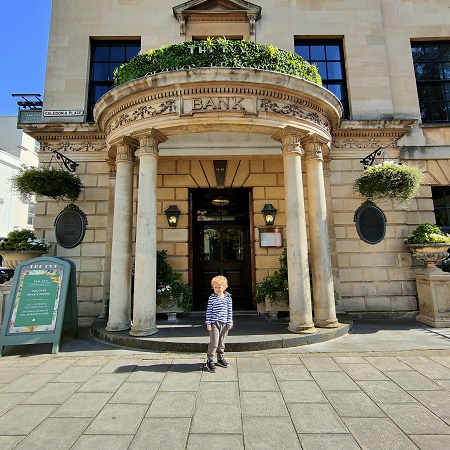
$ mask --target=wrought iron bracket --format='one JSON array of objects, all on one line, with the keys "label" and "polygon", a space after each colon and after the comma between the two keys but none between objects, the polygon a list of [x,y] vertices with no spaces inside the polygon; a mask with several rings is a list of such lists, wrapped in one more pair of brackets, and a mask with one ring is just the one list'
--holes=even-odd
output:
[{"label": "wrought iron bracket", "polygon": [[68,171],[74,173],[76,172],[76,168],[80,165],[69,158],[62,154],[58,151],[53,149],[52,153],[56,156],[56,159],[60,161]]},{"label": "wrought iron bracket", "polygon": [[387,147],[388,146],[382,146],[377,149],[365,157],[361,160],[360,161],[363,165],[365,167],[372,166],[377,156],[381,156],[384,152]]}]

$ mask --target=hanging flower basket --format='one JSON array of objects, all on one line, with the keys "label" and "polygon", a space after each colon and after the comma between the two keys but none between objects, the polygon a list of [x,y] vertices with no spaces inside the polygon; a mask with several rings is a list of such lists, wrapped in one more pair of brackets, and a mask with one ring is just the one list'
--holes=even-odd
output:
[{"label": "hanging flower basket", "polygon": [[51,167],[35,168],[25,168],[11,179],[11,186],[13,191],[17,193],[23,202],[29,202],[33,195],[40,196],[46,196],[56,200],[67,199],[72,201],[76,201],[82,193],[83,187],[83,183],[80,177],[75,174],[63,169]]},{"label": "hanging flower basket", "polygon": [[424,181],[424,175],[419,167],[405,164],[400,164],[394,161],[386,161],[381,164],[368,167],[353,183],[354,191],[370,200],[386,198],[400,198],[407,202],[417,195],[420,186]]}]

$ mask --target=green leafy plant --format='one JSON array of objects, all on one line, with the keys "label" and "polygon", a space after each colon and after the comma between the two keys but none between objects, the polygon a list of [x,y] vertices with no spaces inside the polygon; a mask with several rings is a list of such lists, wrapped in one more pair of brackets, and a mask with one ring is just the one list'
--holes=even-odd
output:
[{"label": "green leafy plant", "polygon": [[150,50],[145,53],[139,54],[132,59],[115,70],[114,75],[115,87],[129,81],[152,74],[176,70],[186,70],[205,67],[227,67],[240,68],[247,67],[284,73],[305,79],[321,85],[322,81],[316,67],[308,63],[300,56],[294,53],[281,50],[273,46],[269,46],[250,41],[240,40],[242,41],[209,38],[203,41],[189,41]]},{"label": "green leafy plant", "polygon": [[36,237],[35,233],[29,230],[15,230],[8,233],[7,238],[0,242],[0,252],[3,251],[38,251],[47,252],[51,248],[51,244],[44,240]]},{"label": "green leafy plant", "polygon": [[167,250],[161,250],[157,252],[157,280],[156,305],[164,309],[173,305],[175,299],[177,300],[177,304],[185,311],[192,311],[192,294],[188,286],[180,281],[181,274],[174,271],[167,260]]},{"label": "green leafy plant", "polygon": [[403,164],[399,164],[394,161],[386,161],[381,164],[368,167],[353,183],[354,191],[370,200],[385,198],[400,198],[406,201],[410,200],[416,195],[421,185],[424,181],[424,175],[419,167]]},{"label": "green leafy plant", "polygon": [[437,226],[433,224],[429,223],[421,223],[405,240],[405,244],[434,244],[438,243],[445,244],[450,244],[450,235],[445,233]]},{"label": "green leafy plant", "polygon": [[279,270],[274,272],[275,273],[271,276],[264,278],[262,282],[256,285],[255,299],[257,303],[264,303],[266,295],[270,298],[272,302],[276,302],[277,293],[281,292],[287,295],[288,291],[288,278],[287,255],[287,251],[285,246],[279,259],[281,266]]},{"label": "green leafy plant", "polygon": [[40,196],[46,196],[56,200],[60,200],[65,198],[74,201],[78,199],[82,192],[83,188],[83,183],[80,177],[75,174],[63,169],[51,167],[32,168],[24,167],[11,179],[11,188],[13,192],[17,193],[22,201],[26,203],[31,200],[33,195]]}]

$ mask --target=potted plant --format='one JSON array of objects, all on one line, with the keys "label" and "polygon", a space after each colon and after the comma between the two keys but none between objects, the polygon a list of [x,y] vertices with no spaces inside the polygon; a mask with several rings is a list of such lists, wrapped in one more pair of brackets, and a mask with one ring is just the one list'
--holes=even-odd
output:
[{"label": "potted plant", "polygon": [[405,164],[401,164],[394,161],[384,161],[383,163],[368,167],[364,171],[353,183],[353,190],[369,200],[388,198],[400,198],[404,201],[409,201],[417,194],[420,187],[424,180],[424,175],[419,167]]},{"label": "potted plant", "polygon": [[80,177],[73,173],[60,168],[50,167],[43,167],[37,168],[24,166],[11,180],[11,187],[13,191],[17,193],[23,202],[28,202],[32,199],[33,195],[40,196],[46,196],[56,200],[67,199],[72,201],[76,201],[82,193],[83,187],[83,183]]},{"label": "potted plant", "polygon": [[422,223],[405,240],[405,244],[411,249],[413,256],[424,261],[426,265],[425,269],[415,274],[417,293],[419,308],[419,313],[416,317],[416,321],[435,327],[450,327],[450,274],[443,271],[436,267],[437,261],[445,259],[448,255],[448,249],[450,245],[450,236],[441,231],[437,226],[430,223]]},{"label": "potted plant", "polygon": [[11,269],[15,269],[19,263],[29,259],[41,256],[49,251],[51,244],[42,239],[37,238],[34,232],[27,230],[15,230],[8,233],[7,238],[0,242],[0,254],[3,258],[5,267]]},{"label": "potted plant", "polygon": [[255,294],[255,299],[258,304],[265,303],[265,309],[269,314],[270,317],[277,317],[278,311],[289,311],[288,290],[288,278],[287,255],[287,251],[285,247],[279,259],[281,265],[280,269],[271,276],[264,278],[261,283],[257,284]]},{"label": "potted plant", "polygon": [[192,310],[192,294],[188,285],[180,282],[181,274],[174,271],[167,260],[167,250],[161,250],[157,252],[157,286],[156,299],[157,313],[167,313],[169,320],[175,320],[178,313],[188,312]]}]

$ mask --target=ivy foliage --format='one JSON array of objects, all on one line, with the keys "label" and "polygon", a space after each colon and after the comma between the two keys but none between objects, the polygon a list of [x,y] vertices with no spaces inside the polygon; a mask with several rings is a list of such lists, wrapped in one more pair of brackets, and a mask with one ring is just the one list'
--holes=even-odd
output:
[{"label": "ivy foliage", "polygon": [[385,198],[400,198],[405,201],[409,201],[417,194],[421,184],[424,182],[424,175],[419,167],[403,164],[399,164],[394,161],[386,161],[381,164],[369,167],[353,182],[354,191],[370,200]]},{"label": "ivy foliage", "polygon": [[322,86],[322,81],[316,66],[310,64],[297,54],[281,50],[271,45],[265,45],[243,40],[239,41],[222,39],[209,39],[202,41],[193,41],[170,45],[139,54],[132,59],[115,70],[114,74],[115,86],[118,86],[129,81],[152,74],[161,72],[206,67],[224,67],[243,68],[248,67],[279,72],[302,78]]},{"label": "ivy foliage", "polygon": [[405,240],[405,244],[432,244],[436,243],[449,244],[450,246],[450,235],[446,234],[437,226],[433,224],[429,223],[421,223]]},{"label": "ivy foliage", "polygon": [[46,196],[56,200],[67,199],[72,201],[76,201],[82,193],[83,187],[83,183],[80,177],[66,170],[57,168],[49,167],[38,168],[31,167],[22,170],[11,178],[11,188],[13,192],[17,193],[22,201],[26,203],[31,200],[33,195],[40,196]]}]

